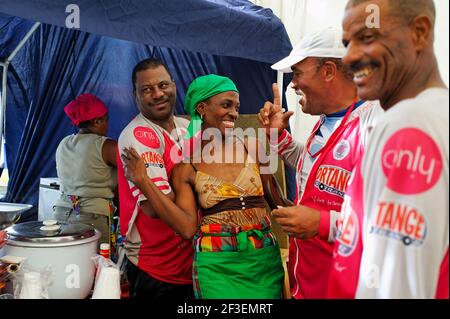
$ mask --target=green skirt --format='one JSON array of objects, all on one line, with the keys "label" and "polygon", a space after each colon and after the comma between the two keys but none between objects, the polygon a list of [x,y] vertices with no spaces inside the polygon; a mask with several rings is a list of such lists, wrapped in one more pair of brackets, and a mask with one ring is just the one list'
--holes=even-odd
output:
[{"label": "green skirt", "polygon": [[256,249],[244,241],[249,241],[248,236],[254,236],[254,231],[240,233],[236,237],[238,251],[201,251],[195,250],[193,267],[194,287],[196,298],[211,299],[276,299],[281,298],[284,273],[279,247],[277,242],[270,246]]}]

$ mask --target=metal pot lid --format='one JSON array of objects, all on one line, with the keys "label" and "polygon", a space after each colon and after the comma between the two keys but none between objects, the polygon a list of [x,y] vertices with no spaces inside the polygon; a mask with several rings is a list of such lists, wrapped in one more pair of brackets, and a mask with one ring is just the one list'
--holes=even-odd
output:
[{"label": "metal pot lid", "polygon": [[[74,223],[57,222],[49,228],[47,221],[32,221],[18,224],[9,227],[6,230],[8,234],[8,240],[23,242],[42,243],[62,243],[85,239],[95,236],[95,229],[92,227],[84,224]],[[57,225],[58,227],[53,227]]]}]

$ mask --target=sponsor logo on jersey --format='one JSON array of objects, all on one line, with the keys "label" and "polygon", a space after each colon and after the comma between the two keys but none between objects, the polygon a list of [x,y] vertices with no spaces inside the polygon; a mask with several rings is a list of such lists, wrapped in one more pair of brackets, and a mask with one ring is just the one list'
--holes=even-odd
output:
[{"label": "sponsor logo on jersey", "polygon": [[410,195],[425,192],[434,186],[437,182],[442,173],[443,164],[441,154],[438,147],[432,138],[424,132],[415,128],[406,128],[398,131],[389,138],[384,147],[381,160],[383,172],[387,179],[387,187],[396,192]]},{"label": "sponsor logo on jersey", "polygon": [[359,223],[356,214],[349,204],[348,198],[345,199],[342,209],[342,212],[339,217],[338,224],[338,229],[336,239],[339,243],[338,248],[338,253],[343,256],[346,257],[352,254],[357,246],[359,235]]},{"label": "sponsor logo on jersey", "polygon": [[146,152],[142,154],[141,155],[141,156],[145,163],[145,165],[147,168],[151,166],[154,167],[158,167],[163,168],[164,166],[164,162],[162,157],[160,154],[152,152]]},{"label": "sponsor logo on jersey", "polygon": [[161,144],[161,143],[156,133],[153,129],[146,127],[139,126],[134,129],[133,134],[137,141],[146,146],[152,148],[156,149],[160,148]]},{"label": "sponsor logo on jersey", "polygon": [[406,246],[412,245],[414,246],[418,246],[422,245],[427,233],[427,223],[424,215],[415,208],[407,205],[393,202],[382,202],[378,204],[378,209],[375,220],[372,221],[369,228],[369,232],[401,241]]},{"label": "sponsor logo on jersey", "polygon": [[349,154],[350,150],[350,145],[348,141],[344,139],[343,139],[334,147],[333,151],[333,155],[336,160],[341,160],[343,159]]},{"label": "sponsor logo on jersey", "polygon": [[344,192],[347,187],[351,174],[352,173],[348,171],[339,167],[333,166],[324,165],[319,167],[314,184],[320,191],[324,191],[328,193],[344,197]]}]

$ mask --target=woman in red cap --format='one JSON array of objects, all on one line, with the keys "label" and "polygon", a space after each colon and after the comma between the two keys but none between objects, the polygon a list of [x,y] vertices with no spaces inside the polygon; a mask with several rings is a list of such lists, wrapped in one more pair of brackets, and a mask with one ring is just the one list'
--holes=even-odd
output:
[{"label": "woman in red cap", "polygon": [[115,190],[117,186],[116,159],[116,152],[117,142],[106,137],[108,126],[108,111],[104,103],[98,98],[91,94],[82,94],[65,106],[64,110],[74,126],[78,127],[78,133],[67,136],[60,143],[56,152],[56,163],[57,173],[60,180],[62,194],[54,207],[54,218],[60,221],[73,222],[78,222],[91,225],[103,233],[99,243],[110,243],[112,233],[110,227],[115,208],[113,201]]}]

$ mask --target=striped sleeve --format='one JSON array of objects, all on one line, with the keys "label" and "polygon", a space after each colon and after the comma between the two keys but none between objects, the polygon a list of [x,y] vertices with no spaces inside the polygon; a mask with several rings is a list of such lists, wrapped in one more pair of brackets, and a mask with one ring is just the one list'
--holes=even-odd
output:
[{"label": "striped sleeve", "polygon": [[280,157],[290,166],[295,169],[296,169],[302,153],[304,149],[304,145],[294,140],[291,135],[287,130],[284,130],[282,134],[278,138],[277,140],[270,139],[269,143],[272,151],[277,152]]}]

